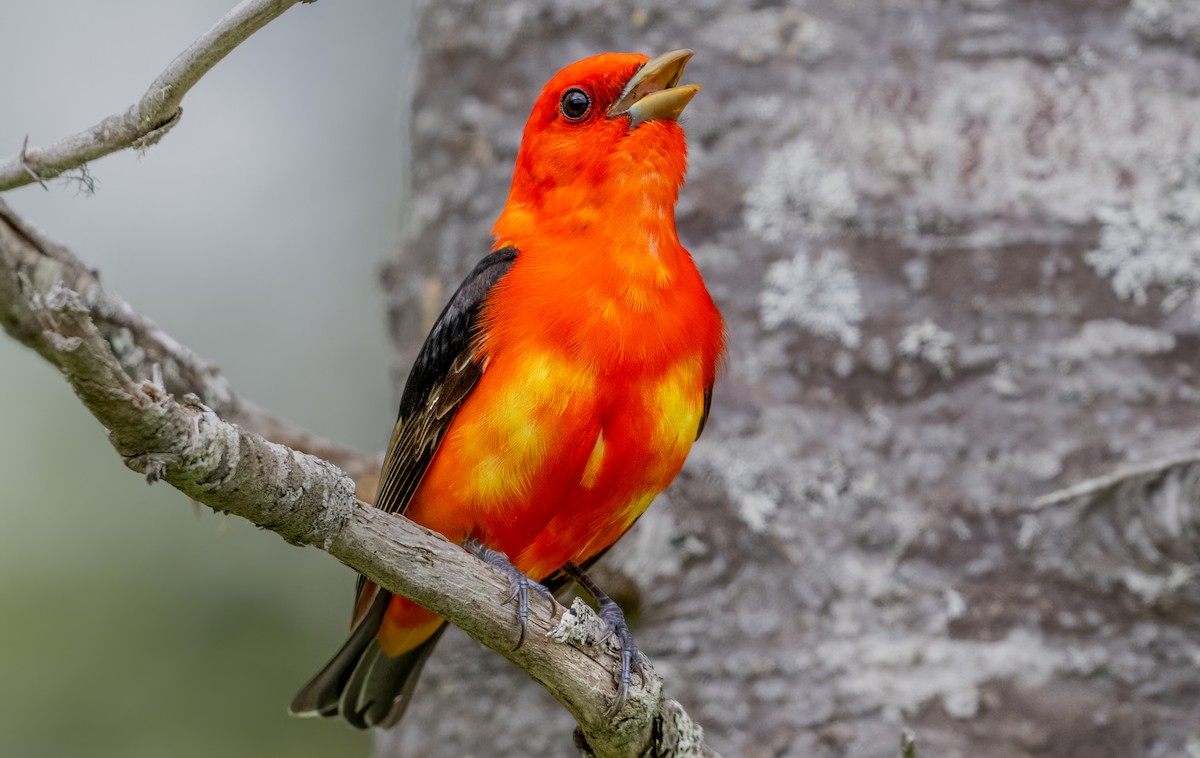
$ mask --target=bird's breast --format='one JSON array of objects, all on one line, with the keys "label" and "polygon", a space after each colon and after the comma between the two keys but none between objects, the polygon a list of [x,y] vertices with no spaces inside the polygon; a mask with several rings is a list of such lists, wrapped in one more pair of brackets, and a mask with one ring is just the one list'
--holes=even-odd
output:
[{"label": "bird's breast", "polygon": [[481,347],[488,363],[477,385],[462,405],[412,505],[413,518],[455,539],[472,535],[517,559],[518,567],[536,578],[568,561],[582,561],[615,541],[678,473],[696,437],[721,350],[722,322],[687,253],[680,248],[674,258],[638,255],[633,263],[594,255],[586,260],[554,258],[524,249],[488,299],[481,321]]},{"label": "bird's breast", "polygon": [[475,524],[476,535],[508,554],[521,557],[518,566],[538,577],[571,560],[583,561],[616,540],[678,473],[693,443],[703,411],[705,377],[700,354],[695,351],[656,371],[613,370],[559,350],[496,355],[490,362],[477,390],[461,409],[441,459],[455,462],[452,477],[433,470],[434,479],[448,483],[447,498]]}]

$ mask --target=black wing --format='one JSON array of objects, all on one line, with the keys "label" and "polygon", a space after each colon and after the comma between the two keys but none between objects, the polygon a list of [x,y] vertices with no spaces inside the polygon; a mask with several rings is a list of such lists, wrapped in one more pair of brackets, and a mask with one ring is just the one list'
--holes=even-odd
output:
[{"label": "black wing", "polygon": [[[484,302],[494,286],[512,268],[517,256],[516,248],[502,248],[484,257],[452,296],[427,337],[414,363],[401,398],[398,417],[389,444],[374,505],[385,512],[403,514],[422,479],[458,409],[474,387],[485,369],[486,360],[481,357],[477,337],[479,315]],[[360,577],[358,589],[361,593],[364,580]]]},{"label": "black wing", "polygon": [[427,337],[414,363],[401,398],[398,417],[385,458],[375,506],[390,513],[403,513],[422,478],[455,414],[482,374],[486,364],[479,355],[479,346],[476,340],[479,314],[483,303],[492,288],[511,268],[518,253],[514,248],[503,248],[484,257],[452,296]]},{"label": "black wing", "polygon": [[713,384],[709,384],[705,389],[702,415],[698,425],[695,439],[699,439],[705,428],[710,413],[712,401],[713,389]]}]

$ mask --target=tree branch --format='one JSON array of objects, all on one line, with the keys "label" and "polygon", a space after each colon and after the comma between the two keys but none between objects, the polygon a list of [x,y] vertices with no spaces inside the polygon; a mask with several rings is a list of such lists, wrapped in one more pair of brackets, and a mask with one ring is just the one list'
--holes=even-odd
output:
[{"label": "tree branch", "polygon": [[[661,680],[653,673],[630,693],[629,702],[614,719],[605,714],[614,695],[618,660],[598,637],[604,633],[594,614],[580,601],[568,612],[555,604],[551,614],[536,608],[529,620],[530,632],[521,650],[511,650],[518,637],[507,578],[434,532],[375,509],[355,497],[355,483],[330,461],[279,444],[221,418],[213,405],[306,442],[314,439],[255,408],[249,415],[222,375],[121,300],[103,290],[95,276],[65,248],[46,240],[0,201],[0,322],[8,333],[60,368],[81,400],[108,431],[109,439],[127,466],[152,480],[164,480],[196,501],[245,518],[296,545],[315,545],[389,590],[413,599],[461,628],[478,641],[509,658],[554,695],[577,719],[583,738],[594,756],[714,756],[703,742],[702,732],[678,703],[664,697]],[[322,441],[313,446],[362,466],[361,457]]]},{"label": "tree branch", "polygon": [[181,101],[192,86],[240,43],[298,2],[315,2],[315,0],[244,0],[218,21],[216,25],[175,58],[156,79],[138,102],[121,112],[115,113],[88,129],[63,139],[46,148],[29,147],[27,137],[19,153],[0,162],[0,192],[34,182],[45,185],[45,181],[100,157],[131,147],[145,149],[158,142],[179,120],[182,114]]},{"label": "tree branch", "polygon": [[[125,301],[102,288],[97,273],[87,267],[65,248],[47,238],[31,225],[25,222],[0,200],[0,225],[14,241],[57,265],[52,275],[66,288],[83,295],[93,321],[127,375],[135,381],[154,380],[174,395],[194,394],[207,406],[225,419],[287,446],[328,460],[347,472],[359,485],[360,497],[372,497],[381,462],[378,456],[366,454],[315,435],[271,414],[239,396],[219,369],[170,337],[151,320],[139,314]],[[32,314],[6,309],[0,312],[0,321],[11,335],[41,353],[43,348],[37,337],[42,328]]]}]

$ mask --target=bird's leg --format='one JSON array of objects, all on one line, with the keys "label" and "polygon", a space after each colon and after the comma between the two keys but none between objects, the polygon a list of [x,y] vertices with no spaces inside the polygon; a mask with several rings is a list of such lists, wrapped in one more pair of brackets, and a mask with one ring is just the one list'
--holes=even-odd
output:
[{"label": "bird's leg", "polygon": [[509,579],[512,593],[505,602],[517,601],[518,607],[517,612],[520,628],[520,634],[514,650],[520,649],[525,641],[528,622],[528,594],[531,587],[550,601],[552,612],[556,601],[552,592],[543,585],[531,579],[512,564],[508,557],[502,552],[489,548],[476,539],[468,539],[462,544],[465,549],[490,566],[499,570]]},{"label": "bird's leg", "polygon": [[563,568],[578,584],[592,596],[598,606],[598,616],[608,625],[608,632],[603,639],[607,639],[615,634],[620,644],[621,670],[617,682],[617,695],[607,715],[611,717],[617,714],[626,702],[632,677],[632,671],[636,671],[643,687],[648,679],[640,652],[635,644],[621,608],[575,563],[567,563]]}]

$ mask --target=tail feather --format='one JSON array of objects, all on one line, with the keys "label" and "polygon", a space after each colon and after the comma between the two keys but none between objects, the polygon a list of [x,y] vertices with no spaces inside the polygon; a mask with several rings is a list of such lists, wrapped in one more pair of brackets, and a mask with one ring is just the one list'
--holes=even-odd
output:
[{"label": "tail feather", "polygon": [[306,717],[329,717],[341,715],[352,725],[360,729],[392,726],[402,717],[412,697],[421,669],[445,628],[441,627],[428,639],[413,649],[395,657],[386,655],[381,649],[376,637],[392,597],[391,593],[379,589],[373,602],[344,645],[333,657],[297,694],[289,708],[291,715]]},{"label": "tail feather", "polygon": [[353,726],[363,729],[373,727],[388,728],[396,724],[403,716],[410,702],[424,664],[445,628],[443,624],[431,637],[413,649],[399,656],[392,657],[383,652],[377,642],[373,641],[359,660],[341,696],[338,709],[344,719]]}]

